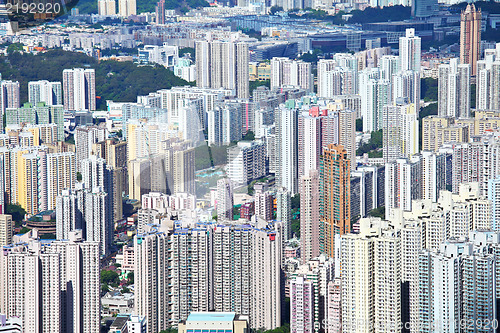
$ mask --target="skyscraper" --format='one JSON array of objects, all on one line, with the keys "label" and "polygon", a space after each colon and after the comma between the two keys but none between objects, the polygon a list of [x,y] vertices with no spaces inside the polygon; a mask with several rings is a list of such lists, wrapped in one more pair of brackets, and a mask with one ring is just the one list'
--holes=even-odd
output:
[{"label": "skyscraper", "polygon": [[500,111],[500,96],[496,92],[500,90],[500,43],[497,42],[496,49],[491,49],[485,50],[485,55],[484,60],[479,60],[477,63],[477,74],[476,81],[477,85],[476,94],[476,109],[481,110],[491,110]]},{"label": "skyscraper", "polygon": [[[63,85],[64,105],[64,109],[70,111],[96,111],[95,69],[87,69],[77,68],[75,69],[67,69],[63,70]],[[135,0],[127,0],[130,1],[134,1],[135,4]],[[121,2],[126,0],[122,0]]]},{"label": "skyscraper", "polygon": [[454,118],[462,117],[467,119],[470,115],[470,82],[471,68],[470,64],[458,64],[459,58],[450,59],[450,64],[445,64],[439,65],[438,96],[438,115],[442,117],[446,116]]},{"label": "skyscraper", "polygon": [[254,193],[255,203],[255,215],[260,218],[266,221],[269,221],[273,219],[273,198],[271,194],[267,189],[267,185],[258,183],[254,185],[255,195]]},{"label": "skyscraper", "polygon": [[320,204],[318,198],[320,193],[319,182],[319,175],[317,170],[310,170],[307,175],[300,176],[299,185],[301,216],[300,233],[301,249],[301,255],[302,263],[306,263],[313,258],[317,257],[320,253],[320,246],[319,242],[320,236]]},{"label": "skyscraper", "polygon": [[469,64],[471,68],[471,75],[476,77],[477,69],[477,62],[479,59],[481,51],[481,10],[476,10],[475,4],[468,4],[465,10],[461,12],[460,39],[460,64]]},{"label": "skyscraper", "polygon": [[313,90],[312,74],[311,69],[312,68],[310,63],[299,60],[294,60],[284,57],[276,57],[271,59],[271,89],[281,88],[285,86],[291,86],[309,91]]},{"label": "skyscraper", "polygon": [[290,192],[284,188],[277,188],[276,195],[276,207],[277,205],[276,214],[276,221],[281,222],[283,226],[283,232],[286,240],[292,238],[291,227],[291,218],[292,220],[291,211],[291,199]]},{"label": "skyscraper", "polygon": [[28,83],[28,100],[32,105],[36,105],[40,102],[45,102],[45,104],[49,106],[54,105],[63,105],[62,91],[62,87],[61,82],[50,82],[46,80],[42,80],[40,81],[32,81]]},{"label": "skyscraper", "polygon": [[90,333],[99,331],[100,323],[100,273],[98,243],[82,241],[81,231],[76,231],[70,235],[69,240],[41,243],[37,240],[30,239],[28,244],[24,243],[12,244],[5,248],[0,257],[1,266],[6,268],[1,272],[0,289],[3,296],[1,300],[1,311],[10,316],[20,317],[23,322],[23,327],[26,331],[35,332],[43,331],[52,332],[75,332]]},{"label": "skyscraper", "polygon": [[155,8],[156,18],[156,24],[165,24],[165,0],[160,0],[157,4]]},{"label": "skyscraper", "polygon": [[313,311],[314,303],[314,290],[312,282],[301,276],[299,276],[290,281],[290,306],[293,313],[291,317],[291,332],[312,332],[314,328],[314,309]]},{"label": "skyscraper", "polygon": [[227,149],[228,158],[227,173],[228,177],[236,184],[247,184],[254,180],[266,176],[266,152],[265,145],[256,141],[240,141],[238,144]]},{"label": "skyscraper", "polygon": [[496,176],[498,177],[488,180],[488,200],[491,201],[492,207],[492,229],[497,232],[500,231],[500,176]]},{"label": "skyscraper", "polygon": [[285,106],[281,105],[276,111],[276,119],[277,127],[276,134],[277,142],[276,146],[277,162],[278,163],[276,173],[277,182],[278,186],[283,187],[290,191],[293,194],[297,193],[298,187],[298,167],[297,144],[297,135],[298,112],[293,103],[295,101],[287,101]]},{"label": "skyscraper", "polygon": [[218,180],[217,185],[217,205],[216,203],[217,211],[217,216],[219,221],[231,221],[233,218],[233,188],[231,180],[228,178],[223,178]]},{"label": "skyscraper", "polygon": [[348,234],[341,237],[342,248],[341,252],[342,260],[342,303],[342,332],[350,332],[354,333],[365,332],[399,332],[398,327],[401,323],[401,242],[398,231],[388,227],[383,220],[371,218],[372,219],[360,219],[361,227],[360,234]]},{"label": "skyscraper", "polygon": [[12,243],[13,230],[13,226],[12,215],[4,214],[0,214],[0,246],[5,246]]},{"label": "skyscraper", "polygon": [[420,164],[420,160],[416,159],[411,160],[405,159],[397,159],[396,161],[386,164],[385,171],[385,208],[388,213],[391,208],[400,208],[407,211],[411,210],[412,204],[412,200],[419,198],[420,192],[420,173],[421,169]]},{"label": "skyscraper", "polygon": [[320,210],[322,225],[320,232],[322,238],[320,241],[320,251],[331,257],[335,257],[335,235],[338,234],[342,235],[350,232],[351,228],[350,203],[350,161],[347,156],[347,151],[340,145],[329,144],[324,151],[320,165]]},{"label": "skyscraper", "polygon": [[412,70],[415,71],[420,71],[421,63],[421,38],[415,35],[415,28],[406,29],[406,33],[405,37],[400,37],[399,42],[400,69],[402,71]]},{"label": "skyscraper", "polygon": [[249,53],[248,44],[244,42],[218,41],[197,41],[195,46],[196,48],[196,55],[197,86],[201,88],[222,88],[234,90],[237,97],[245,99],[249,98]]},{"label": "skyscraper", "polygon": [[75,129],[74,136],[75,140],[76,160],[76,167],[77,171],[81,171],[81,161],[88,158],[92,155],[92,147],[95,143],[104,141],[107,137],[107,132],[106,128],[95,126],[80,126]]},{"label": "skyscraper", "polygon": [[116,1],[114,0],[98,0],[98,11],[99,15],[106,16],[111,16],[116,15]]},{"label": "skyscraper", "polygon": [[136,0],[119,0],[119,16],[126,18],[132,15],[136,15],[137,11]]},{"label": "skyscraper", "polygon": [[414,104],[398,104],[384,106],[383,121],[383,152],[384,162],[388,163],[400,158],[408,158],[418,153],[419,136],[418,117]]},{"label": "skyscraper", "polygon": [[2,116],[7,108],[20,108],[20,86],[18,81],[0,81],[0,86],[1,90],[0,95],[0,99]]}]

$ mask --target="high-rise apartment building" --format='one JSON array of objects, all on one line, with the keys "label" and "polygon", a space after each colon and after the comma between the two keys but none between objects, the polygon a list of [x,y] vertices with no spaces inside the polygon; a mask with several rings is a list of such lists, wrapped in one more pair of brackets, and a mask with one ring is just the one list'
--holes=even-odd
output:
[{"label": "high-rise apartment building", "polygon": [[76,166],[78,171],[81,171],[81,161],[89,158],[92,154],[92,147],[94,143],[106,141],[107,137],[107,132],[106,128],[102,127],[94,126],[80,126],[75,129],[74,139],[75,137],[76,161]]},{"label": "high-rise apartment building", "polygon": [[281,273],[282,229],[280,223],[261,225],[224,225],[220,223],[197,223],[191,226],[164,220],[160,227],[147,226],[148,230],[143,234],[137,235],[134,240],[136,263],[136,312],[147,319],[148,331],[155,332],[177,324],[185,320],[191,312],[202,311],[233,311],[250,317],[250,327],[278,328],[281,321]]},{"label": "high-rise apartment building", "polygon": [[266,175],[266,149],[264,144],[256,141],[240,141],[238,144],[227,149],[228,158],[227,171],[228,177],[236,184],[247,184]]},{"label": "high-rise apartment building", "polygon": [[341,237],[342,246],[341,253],[342,271],[341,275],[342,283],[341,287],[342,297],[342,332],[399,332],[398,327],[401,322],[401,260],[400,256],[401,244],[398,231],[390,228],[381,219],[361,219],[360,234],[348,234]]},{"label": "high-rise apartment building", "polygon": [[4,214],[0,214],[0,246],[4,246],[8,245],[12,243],[13,229],[14,225],[12,219],[12,215]]},{"label": "high-rise apartment building", "polygon": [[419,257],[419,301],[418,305],[419,317],[419,325],[424,328],[422,332],[434,332],[438,330],[445,332],[453,332],[459,330],[462,318],[479,323],[473,327],[462,327],[462,331],[469,332],[483,331],[488,332],[494,332],[492,325],[487,321],[482,321],[488,316],[495,319],[496,305],[496,291],[497,285],[495,279],[496,256],[487,250],[490,244],[483,244],[479,246],[471,242],[466,242],[459,240],[451,240],[442,243],[438,252],[422,252]]},{"label": "high-rise apartment building", "polygon": [[45,104],[49,106],[56,105],[63,105],[62,90],[62,86],[61,82],[50,82],[46,80],[42,80],[40,81],[32,81],[28,83],[28,100],[32,105],[36,105],[40,102],[45,102]]},{"label": "high-rise apartment building", "polygon": [[39,102],[36,106],[26,102],[23,107],[9,108],[5,110],[6,121],[6,125],[20,125],[21,123],[25,123],[33,125],[40,125],[57,124],[57,141],[64,141],[64,114],[63,107],[59,105],[55,106],[48,106],[43,102]]},{"label": "high-rise apartment building", "polygon": [[1,305],[1,311],[9,316],[19,317],[22,321],[24,330],[32,332],[65,332],[69,331],[87,333],[99,331],[100,327],[100,272],[98,243],[82,241],[81,231],[76,231],[70,235],[69,240],[42,243],[31,238],[28,243],[13,244],[5,247],[0,260],[3,269],[1,273],[0,288],[2,294]]},{"label": "high-rise apartment building", "polygon": [[281,187],[276,190],[276,221],[281,222],[283,226],[283,233],[286,240],[292,238],[291,225],[292,216],[291,215],[291,199],[290,192],[286,189]]},{"label": "high-rise apartment building", "polygon": [[45,182],[46,186],[42,181],[41,209],[46,210],[54,210],[56,207],[56,198],[62,191],[69,188],[73,188],[76,182],[76,175],[75,154],[71,152],[66,152],[64,153],[58,153],[46,154],[42,160],[42,165],[46,174]]},{"label": "high-rise apartment building", "polygon": [[284,57],[276,57],[271,59],[271,90],[288,86],[303,89],[307,91],[313,91],[313,80],[311,63],[305,62],[301,60],[294,60]]},{"label": "high-rise apartment building", "polygon": [[353,95],[357,93],[357,71],[347,67],[339,67],[337,61],[332,59],[321,59],[318,63],[318,97],[331,98],[340,95]]},{"label": "high-rise apartment building", "polygon": [[156,24],[165,24],[165,0],[159,0],[161,1],[157,2],[155,9],[156,19]]},{"label": "high-rise apartment building", "polygon": [[253,186],[255,191],[254,198],[255,216],[264,220],[268,221],[273,219],[273,203],[274,199],[272,195],[267,188],[267,184],[258,183]]},{"label": "high-rise apartment building", "polygon": [[249,53],[248,44],[242,42],[218,41],[196,41],[196,55],[197,86],[201,88],[213,88],[217,89],[222,88],[233,90],[238,98],[249,99]]},{"label": "high-rise apartment building", "polygon": [[[323,151],[323,147],[329,144],[335,144],[339,143],[340,127],[339,113],[325,108],[327,106],[312,106],[308,112],[301,112],[298,118],[297,136],[298,140],[297,146],[298,150],[298,176],[307,175],[310,170],[318,170],[321,156]],[[347,117],[342,117],[346,127],[342,132],[344,137],[350,142],[351,125]]]},{"label": "high-rise apartment building", "polygon": [[217,185],[217,204],[216,204],[218,220],[223,221],[231,221],[233,218],[233,186],[231,180],[228,178],[223,178],[218,180]]},{"label": "high-rise apartment building", "polygon": [[132,15],[137,15],[137,9],[136,0],[119,0],[118,5],[118,12],[119,16],[126,18],[127,18]]},{"label": "high-rise apartment building", "polygon": [[392,100],[392,88],[391,81],[384,79],[379,79],[379,71],[373,71],[367,72],[360,72],[360,83],[359,87],[361,98],[361,115],[363,119],[363,132],[369,132],[376,131],[382,128],[383,112],[383,107],[386,105],[390,105]]},{"label": "high-rise apartment building", "polygon": [[293,101],[287,101],[285,106],[281,105],[276,111],[276,121],[277,125],[276,136],[276,159],[277,163],[276,174],[277,182],[278,186],[285,188],[293,194],[297,193],[298,187],[298,170],[297,137],[298,133],[297,129],[298,117],[298,111],[294,106]]},{"label": "high-rise apartment building", "polygon": [[420,72],[411,70],[407,71],[404,71],[393,74],[391,78],[392,84],[392,102],[397,104],[399,99],[407,100],[407,104],[414,104],[418,114],[420,109],[421,89],[421,77]]},{"label": "high-rise apartment building", "polygon": [[20,86],[18,81],[0,81],[0,89],[1,87],[0,98],[2,116],[4,114],[7,108],[20,108]]},{"label": "high-rise apartment building", "polygon": [[322,237],[320,247],[321,252],[325,253],[331,257],[335,257],[335,235],[338,234],[342,235],[351,231],[350,200],[350,161],[347,156],[347,151],[340,145],[329,144],[324,151],[321,159],[320,168],[320,217],[322,222],[322,226],[320,230]]},{"label": "high-rise apartment building", "polygon": [[386,164],[385,169],[385,205],[387,213],[391,208],[400,208],[407,211],[412,209],[412,200],[420,198],[420,176],[421,168],[419,158],[415,158],[410,160],[406,159],[397,159],[396,161]]},{"label": "high-rise apartment building", "polygon": [[446,116],[456,118],[460,117],[467,118],[470,116],[470,84],[471,68],[470,64],[458,64],[459,59],[454,58],[451,59],[449,64],[443,64],[439,66],[438,95],[438,115],[442,117]]},{"label": "high-rise apartment building", "polygon": [[341,298],[342,298],[341,279],[336,277],[334,280],[329,282],[328,285],[326,305],[326,311],[327,324],[324,330],[328,333],[341,333]]},{"label": "high-rise apartment building", "polygon": [[402,104],[390,105],[384,106],[383,121],[383,154],[384,162],[387,163],[392,162],[399,158],[409,158],[419,152],[419,132],[418,115],[414,104],[406,104]]},{"label": "high-rise apartment building", "polygon": [[98,0],[98,14],[104,16],[112,16],[116,15],[116,1],[114,0]]},{"label": "high-rise apartment building", "polygon": [[498,177],[488,180],[488,199],[491,203],[492,211],[491,209],[492,217],[492,230],[496,231],[500,231],[500,176],[496,176]]},{"label": "high-rise apartment building", "polygon": [[500,89],[500,43],[496,43],[496,49],[489,49],[485,50],[485,55],[483,60],[477,60],[476,89],[476,110],[491,110],[500,111],[500,98],[496,92]]},{"label": "high-rise apartment building", "polygon": [[[67,69],[63,70],[63,85],[64,109],[70,111],[96,111],[95,69],[87,69],[77,68],[75,69]],[[135,4],[135,0],[123,0],[119,2],[126,1],[133,1]]]},{"label": "high-rise apartment building", "polygon": [[134,272],[135,288],[134,296],[135,298],[135,313],[141,316],[145,316],[147,321],[147,332],[158,332],[170,326],[169,315],[170,306],[169,283],[169,273],[168,248],[169,235],[168,230],[159,230],[156,232],[152,232],[148,234],[137,235],[134,240],[134,250],[136,269]]},{"label": "high-rise apartment building", "polygon": [[290,297],[298,296],[298,304],[302,298],[301,291],[296,289],[295,294],[291,284],[295,281],[302,279],[306,283],[311,282],[312,296],[308,301],[312,304],[313,312],[309,313],[303,308],[301,309],[299,304],[296,306],[290,303],[291,322],[295,321],[299,326],[304,324],[308,328],[312,323],[313,327],[313,332],[320,332],[325,328],[327,319],[326,306],[329,282],[333,280],[338,259],[330,258],[323,254],[308,261],[297,267],[294,271],[289,274],[288,280],[290,284]]},{"label": "high-rise apartment building", "polygon": [[451,117],[447,117],[431,116],[433,115],[423,118],[422,123],[422,150],[434,151],[438,151],[445,143],[452,142],[460,143],[469,142],[469,137],[475,133],[470,133],[470,128],[464,124],[457,122]]},{"label": "high-rise apartment building", "polygon": [[401,71],[405,71],[410,70],[414,71],[419,72],[421,68],[421,38],[415,35],[415,29],[411,28],[407,29],[404,37],[400,37],[399,42],[399,54],[400,60],[399,62]]},{"label": "high-rise apartment building", "polygon": [[314,328],[314,290],[313,283],[301,276],[299,276],[290,281],[290,303],[291,319],[290,328],[292,332],[313,332]]},{"label": "high-rise apartment building", "polygon": [[320,203],[318,199],[320,194],[319,175],[318,170],[310,170],[308,174],[300,177],[299,182],[299,186],[301,214],[300,236],[301,246],[301,255],[302,263],[306,263],[313,258],[317,257],[320,253]]},{"label": "high-rise apartment building", "polygon": [[475,4],[468,4],[465,10],[461,12],[460,35],[460,64],[469,64],[471,69],[471,75],[476,77],[477,71],[477,62],[479,59],[481,52],[481,10],[476,10]]}]

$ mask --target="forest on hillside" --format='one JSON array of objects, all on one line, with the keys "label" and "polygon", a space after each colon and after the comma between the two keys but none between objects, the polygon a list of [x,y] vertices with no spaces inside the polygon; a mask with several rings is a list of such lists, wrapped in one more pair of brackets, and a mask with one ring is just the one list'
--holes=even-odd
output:
[{"label": "forest on hillside", "polygon": [[135,102],[138,95],[145,95],[160,89],[167,89],[172,87],[192,84],[177,77],[169,70],[161,66],[139,66],[131,62],[103,61],[99,62],[95,59],[84,54],[59,50],[52,50],[36,55],[12,52],[7,56],[0,56],[0,72],[4,80],[20,81],[20,94],[21,102],[28,101],[27,90],[28,82],[39,80],[62,81],[62,70],[70,68],[94,68],[96,72],[96,81],[97,109],[105,109],[105,100],[111,100],[121,102]]}]

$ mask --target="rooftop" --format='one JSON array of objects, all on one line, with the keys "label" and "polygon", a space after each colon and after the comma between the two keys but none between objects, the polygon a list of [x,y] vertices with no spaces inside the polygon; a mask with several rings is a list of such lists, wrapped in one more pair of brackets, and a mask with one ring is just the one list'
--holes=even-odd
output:
[{"label": "rooftop", "polygon": [[187,322],[195,321],[200,322],[217,321],[221,322],[222,321],[226,321],[231,322],[235,319],[236,313],[234,312],[192,312],[188,317]]}]

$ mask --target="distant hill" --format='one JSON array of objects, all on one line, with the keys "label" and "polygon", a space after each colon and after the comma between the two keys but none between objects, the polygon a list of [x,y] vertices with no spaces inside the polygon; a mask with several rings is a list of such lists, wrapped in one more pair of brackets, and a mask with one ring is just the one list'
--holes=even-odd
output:
[{"label": "distant hill", "polygon": [[[166,0],[165,5],[166,9],[196,8],[209,6],[208,2],[204,0],[184,0],[180,1],[176,0]],[[80,0],[76,6],[82,14],[86,14],[97,13],[97,0]],[[159,0],[138,0],[137,3],[137,9],[138,13],[149,12],[154,12],[156,4]],[[117,5],[118,7],[118,1],[116,1]]]},{"label": "distant hill", "polygon": [[26,102],[28,98],[27,93],[28,82],[38,80],[62,81],[62,70],[69,68],[94,68],[96,72],[96,95],[101,97],[97,102],[98,109],[104,108],[106,99],[122,102],[135,102],[138,95],[145,95],[160,89],[167,89],[175,86],[192,84],[177,77],[169,70],[161,66],[138,66],[130,62],[104,61],[99,62],[95,59],[84,54],[59,50],[52,50],[38,55],[14,53],[5,56],[0,56],[0,71],[3,79],[19,81],[21,90],[21,102]]}]

